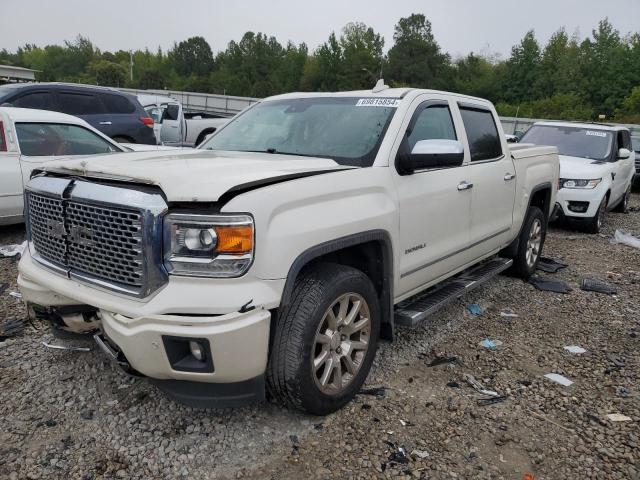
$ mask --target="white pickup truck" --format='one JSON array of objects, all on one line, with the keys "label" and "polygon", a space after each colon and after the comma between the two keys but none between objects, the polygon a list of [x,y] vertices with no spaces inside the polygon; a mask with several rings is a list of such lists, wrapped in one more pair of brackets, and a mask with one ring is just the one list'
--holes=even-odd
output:
[{"label": "white pickup truck", "polygon": [[171,97],[145,94],[140,94],[136,97],[150,117],[154,119],[154,132],[159,144],[173,146],[196,146],[203,142],[206,138],[227,123],[230,119],[205,113],[192,113],[184,112],[182,104]]},{"label": "white pickup truck", "polygon": [[19,287],[32,315],[51,322],[59,332],[90,332],[103,350],[129,373],[145,376],[175,399],[195,406],[228,406],[263,399],[266,391],[285,404],[314,414],[328,414],[352,400],[367,377],[380,338],[392,339],[396,325],[415,325],[449,301],[510,267],[521,278],[532,275],[543,247],[548,219],[555,202],[559,171],[557,150],[553,147],[508,146],[492,103],[481,99],[430,90],[391,89],[379,84],[373,90],[337,93],[301,93],[278,96],[258,102],[231,121],[198,149],[169,156],[138,152],[49,165],[31,178],[27,189],[29,246],[19,265]]}]

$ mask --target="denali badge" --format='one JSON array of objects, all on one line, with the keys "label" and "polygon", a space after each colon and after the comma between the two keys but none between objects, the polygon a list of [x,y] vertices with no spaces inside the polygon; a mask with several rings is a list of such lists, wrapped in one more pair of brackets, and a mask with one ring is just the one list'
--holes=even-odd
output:
[{"label": "denali badge", "polygon": [[422,249],[426,247],[426,244],[422,243],[423,244],[420,244],[405,250],[405,255],[412,253],[420,249]]}]

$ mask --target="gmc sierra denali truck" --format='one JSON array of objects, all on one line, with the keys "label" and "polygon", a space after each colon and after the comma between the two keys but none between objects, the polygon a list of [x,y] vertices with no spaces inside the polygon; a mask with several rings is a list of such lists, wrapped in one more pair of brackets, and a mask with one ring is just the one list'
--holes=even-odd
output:
[{"label": "gmc sierra denali truck", "polygon": [[230,406],[263,399],[266,391],[286,405],[315,414],[334,412],[352,399],[367,377],[380,339],[392,339],[396,325],[416,325],[446,303],[509,267],[520,277],[530,277],[542,252],[548,220],[556,200],[559,170],[556,148],[508,144],[491,102],[439,91],[389,88],[379,83],[373,90],[336,93],[295,93],[268,98],[248,108],[195,150],[186,152],[134,152],[49,163],[31,177],[26,190],[28,246],[19,266],[19,287],[32,315],[51,322],[56,332],[92,334],[101,349],[129,373],[144,376],[177,400],[196,406]]}]

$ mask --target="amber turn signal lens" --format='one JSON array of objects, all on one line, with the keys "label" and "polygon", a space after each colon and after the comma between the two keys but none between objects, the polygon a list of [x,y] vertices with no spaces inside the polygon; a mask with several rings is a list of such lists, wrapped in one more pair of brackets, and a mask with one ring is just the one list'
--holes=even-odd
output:
[{"label": "amber turn signal lens", "polygon": [[249,225],[243,225],[241,226],[216,226],[215,229],[217,236],[217,246],[215,251],[218,253],[229,254],[239,254],[250,253],[253,248],[253,228]]}]

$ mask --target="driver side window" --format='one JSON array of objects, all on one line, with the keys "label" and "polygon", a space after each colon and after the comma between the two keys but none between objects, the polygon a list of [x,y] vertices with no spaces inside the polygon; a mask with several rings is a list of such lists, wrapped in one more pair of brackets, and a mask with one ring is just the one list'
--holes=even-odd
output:
[{"label": "driver side window", "polygon": [[436,139],[457,140],[457,137],[449,107],[443,104],[426,106],[418,115],[413,126],[407,136],[409,151],[410,153],[418,141]]}]

